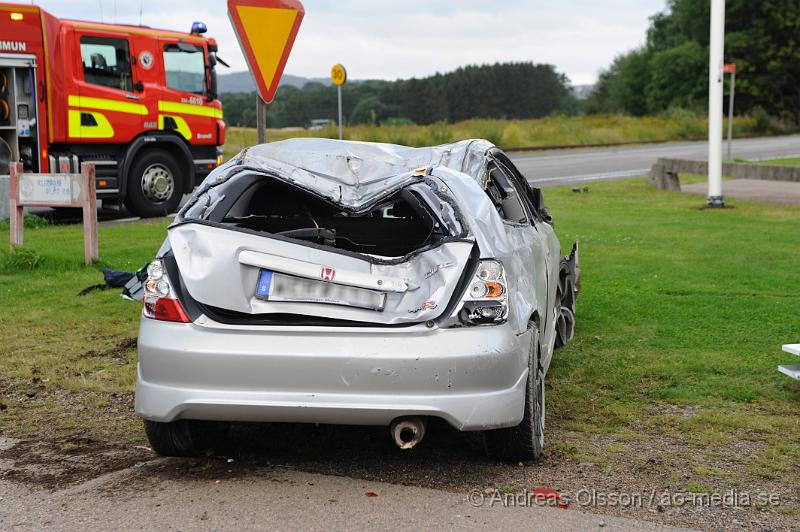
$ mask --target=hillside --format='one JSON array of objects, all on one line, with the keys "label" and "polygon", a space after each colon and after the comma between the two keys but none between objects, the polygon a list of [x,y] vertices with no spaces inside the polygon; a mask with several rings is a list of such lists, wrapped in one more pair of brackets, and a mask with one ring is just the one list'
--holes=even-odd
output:
[{"label": "hillside", "polygon": [[[255,91],[255,85],[249,72],[245,71],[234,72],[218,75],[218,89],[220,94],[231,93],[250,93]],[[301,89],[310,82],[317,82],[327,85],[331,84],[330,80],[325,78],[314,78],[314,79],[284,74],[281,81],[281,86],[291,86]]]}]

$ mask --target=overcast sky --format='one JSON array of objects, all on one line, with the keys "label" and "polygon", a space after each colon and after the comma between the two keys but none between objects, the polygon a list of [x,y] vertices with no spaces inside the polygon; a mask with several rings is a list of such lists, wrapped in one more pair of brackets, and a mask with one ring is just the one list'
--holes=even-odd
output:
[{"label": "overcast sky", "polygon": [[[618,54],[643,43],[649,17],[665,8],[666,0],[505,0],[501,2],[470,0],[304,0],[306,16],[293,52],[286,69],[286,73],[308,77],[327,77],[334,63],[344,63],[352,79],[398,79],[449,71],[467,64],[513,61],[530,61],[553,64],[576,84],[594,83],[598,73]],[[225,0],[54,0],[38,0],[38,4],[59,17],[98,20],[103,17],[105,21],[138,24],[140,2],[142,7],[141,23],[154,27],[188,31],[194,19],[206,22],[210,35],[219,41],[221,57],[230,63],[233,71],[247,69],[227,17]]]}]

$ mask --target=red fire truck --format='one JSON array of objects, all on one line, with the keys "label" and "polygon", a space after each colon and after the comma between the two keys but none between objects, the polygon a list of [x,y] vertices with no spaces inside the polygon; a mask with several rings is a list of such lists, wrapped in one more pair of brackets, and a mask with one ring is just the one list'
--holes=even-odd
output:
[{"label": "red fire truck", "polygon": [[98,199],[123,204],[134,214],[148,218],[174,211],[184,193],[190,192],[222,160],[220,147],[225,140],[222,106],[217,98],[215,66],[218,62],[216,40],[201,36],[206,30],[204,23],[195,22],[190,33],[151,29],[146,27],[58,19],[37,6],[0,3],[0,174],[7,174],[9,161],[22,161],[27,172],[78,172],[82,161],[96,164]]}]

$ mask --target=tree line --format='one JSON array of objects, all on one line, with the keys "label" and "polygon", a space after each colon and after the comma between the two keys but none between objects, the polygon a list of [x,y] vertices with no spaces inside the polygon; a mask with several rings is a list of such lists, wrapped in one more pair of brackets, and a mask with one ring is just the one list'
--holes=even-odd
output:
[{"label": "tree line", "polygon": [[[601,74],[595,90],[586,103],[586,113],[622,113],[639,116],[656,114],[676,108],[707,114],[710,10],[710,0],[669,0],[665,11],[652,17],[645,45],[617,57],[611,66]],[[739,114],[750,114],[777,117],[787,125],[800,126],[800,3],[796,0],[726,0],[726,63],[737,63],[735,112]]]},{"label": "tree line", "polygon": [[[578,104],[574,96],[568,79],[551,65],[522,62],[462,67],[449,73],[397,81],[367,81],[347,84],[342,92],[346,123],[355,124],[371,124],[406,123],[429,124],[442,121],[453,122],[475,118],[540,118],[556,112],[575,114],[578,110]],[[308,126],[313,119],[328,119],[335,121],[338,114],[336,88],[312,82],[300,89],[292,86],[281,86],[267,112],[267,127],[274,128]],[[233,126],[254,127],[256,122],[255,93],[224,93],[220,98],[224,106],[226,123]]]}]

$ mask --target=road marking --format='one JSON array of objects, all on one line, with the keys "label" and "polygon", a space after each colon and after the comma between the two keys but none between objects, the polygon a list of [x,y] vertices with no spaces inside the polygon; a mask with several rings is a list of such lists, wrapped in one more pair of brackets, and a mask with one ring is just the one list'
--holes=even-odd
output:
[{"label": "road marking", "polygon": [[529,182],[536,185],[549,184],[564,184],[584,182],[600,181],[643,176],[650,171],[649,167],[644,169],[594,174],[579,175],[538,179],[530,179]]},{"label": "road marking", "polygon": [[[707,141],[696,141],[698,142],[674,144],[668,143],[655,146],[639,147],[577,148],[566,150],[551,149],[541,153],[564,151],[564,153],[552,155],[540,155],[530,152],[517,152],[509,155],[512,161],[547,160],[595,157],[607,155],[625,155],[629,154],[656,153],[673,150],[677,152],[686,149],[692,149],[702,148],[707,145]],[[793,136],[789,137],[760,138],[756,139],[740,139],[734,142],[734,151],[741,151],[752,150],[764,147],[773,149],[775,141],[780,140],[790,141],[795,140],[800,142],[800,137]],[[784,157],[783,154],[776,157]]]},{"label": "road marking", "polygon": [[672,150],[678,148],[693,148],[697,145],[673,145],[663,146],[655,148],[627,148],[607,149],[591,151],[586,151],[582,149],[577,153],[553,155],[537,155],[519,156],[512,154],[512,160],[540,160],[563,159],[594,157],[605,155],[619,155],[637,153],[657,152],[659,151]]}]

